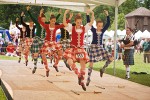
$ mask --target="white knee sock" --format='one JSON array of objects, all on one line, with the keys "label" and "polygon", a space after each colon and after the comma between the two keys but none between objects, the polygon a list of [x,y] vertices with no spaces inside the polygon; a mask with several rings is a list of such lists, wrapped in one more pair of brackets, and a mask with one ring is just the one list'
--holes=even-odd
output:
[{"label": "white knee sock", "polygon": [[127,78],[130,78],[130,67],[129,66],[126,68],[126,72]]}]

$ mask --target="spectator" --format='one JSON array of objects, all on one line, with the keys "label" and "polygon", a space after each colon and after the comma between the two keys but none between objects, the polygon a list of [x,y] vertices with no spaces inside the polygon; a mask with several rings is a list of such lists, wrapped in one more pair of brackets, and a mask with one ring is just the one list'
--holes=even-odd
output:
[{"label": "spectator", "polygon": [[143,44],[145,40],[144,37],[140,42],[139,47],[140,45],[140,53],[144,52],[143,51]]},{"label": "spectator", "polygon": [[6,56],[14,56],[15,46],[14,47],[13,43],[9,42],[7,47],[6,48],[6,52],[7,50]]},{"label": "spectator", "polygon": [[142,48],[143,46],[144,56],[144,63],[146,63],[146,59],[147,59],[147,63],[150,63],[150,39],[145,39],[147,40],[143,43]]},{"label": "spectator", "polygon": [[111,49],[112,43],[111,38],[109,38],[107,43],[106,44],[107,51],[110,53],[112,52],[112,47]]}]

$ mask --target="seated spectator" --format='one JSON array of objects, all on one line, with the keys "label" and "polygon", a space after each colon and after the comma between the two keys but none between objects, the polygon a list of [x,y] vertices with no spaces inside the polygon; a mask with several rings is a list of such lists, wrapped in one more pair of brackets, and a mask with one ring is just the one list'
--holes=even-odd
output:
[{"label": "seated spectator", "polygon": [[13,43],[9,42],[7,47],[6,48],[6,52],[7,50],[6,56],[15,56],[14,53],[15,49],[15,45],[14,47]]}]

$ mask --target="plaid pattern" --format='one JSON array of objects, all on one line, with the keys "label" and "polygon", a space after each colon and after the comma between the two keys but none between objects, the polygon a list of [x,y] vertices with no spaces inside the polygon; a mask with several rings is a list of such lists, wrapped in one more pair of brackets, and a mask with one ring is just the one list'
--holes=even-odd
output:
[{"label": "plaid pattern", "polygon": [[86,60],[87,63],[89,60],[88,54],[87,53],[84,48],[69,48],[65,50],[64,55],[63,55],[65,59],[67,59],[71,58],[76,61],[79,62],[81,61],[79,60]]},{"label": "plaid pattern", "polygon": [[111,54],[108,53],[103,47],[104,46],[94,45],[96,44],[91,44],[90,51],[89,52],[90,62],[97,62],[102,60],[106,60],[110,58],[111,56],[112,58]]},{"label": "plaid pattern", "polygon": [[64,51],[68,48],[70,48],[70,44],[71,40],[69,39],[65,39],[67,40],[61,40],[60,43],[61,44]]},{"label": "plaid pattern", "polygon": [[33,42],[30,49],[31,53],[40,53],[40,50],[43,44],[44,44],[44,40],[36,36],[36,37],[33,38]]},{"label": "plaid pattern", "polygon": [[124,52],[125,59],[123,61],[125,66],[126,65],[134,65],[134,49],[126,49]]},{"label": "plaid pattern", "polygon": [[57,43],[58,42],[53,42],[45,41],[41,49],[41,53],[48,54],[52,51],[57,51],[61,49],[62,48],[61,44]]},{"label": "plaid pattern", "polygon": [[25,41],[25,46],[27,46],[31,47],[33,40],[33,38],[26,38]]},{"label": "plaid pattern", "polygon": [[18,52],[23,52],[24,46],[24,39],[20,39]]}]

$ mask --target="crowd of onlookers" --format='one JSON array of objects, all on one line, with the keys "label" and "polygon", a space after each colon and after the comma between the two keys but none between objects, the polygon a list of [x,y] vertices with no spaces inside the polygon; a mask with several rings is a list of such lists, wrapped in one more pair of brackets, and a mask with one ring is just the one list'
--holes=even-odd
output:
[{"label": "crowd of onlookers", "polygon": [[0,53],[1,55],[12,56],[17,56],[17,52],[18,40],[16,41],[14,41],[14,35],[11,35],[12,42],[8,42],[3,39],[1,33],[0,36]]},{"label": "crowd of onlookers", "polygon": [[[13,35],[11,35],[12,41],[14,42],[8,42],[6,43],[0,34],[0,54],[2,54],[8,56],[17,56],[17,49],[18,43],[18,39],[15,39]],[[135,47],[135,52],[136,54],[140,54],[143,53],[143,58],[145,63],[148,62],[146,63],[150,63],[150,39],[141,39],[137,45]],[[103,45],[106,50],[114,56],[114,41],[110,38],[106,41],[107,40],[103,39]],[[120,49],[121,43],[121,41],[117,41],[116,44],[116,60],[121,60],[122,58],[123,49],[121,47]]]},{"label": "crowd of onlookers", "polygon": [[[144,62],[150,63],[150,39],[143,39],[139,40],[137,45],[135,46],[135,50],[134,48],[136,54],[140,54],[143,53]],[[114,41],[110,39],[109,38],[107,42],[104,42],[104,46],[106,50],[112,54],[113,57],[114,55]],[[121,41],[117,41],[116,44],[116,59],[118,60],[122,59],[122,56],[123,50],[124,49],[120,48],[121,44]],[[103,41],[105,41],[104,39]]]}]

